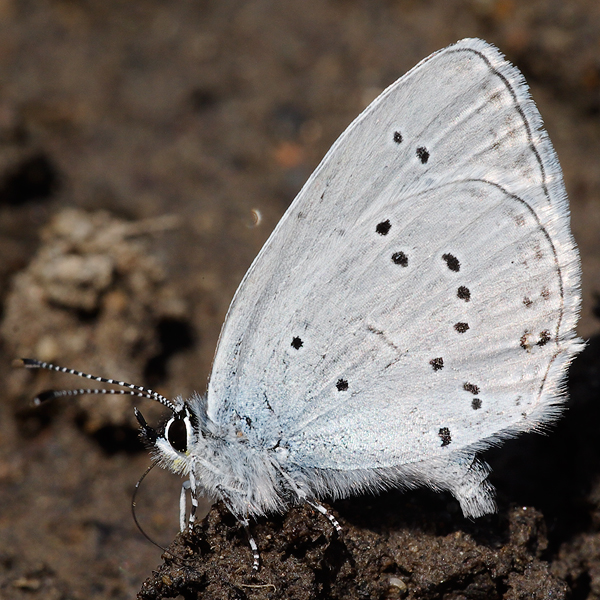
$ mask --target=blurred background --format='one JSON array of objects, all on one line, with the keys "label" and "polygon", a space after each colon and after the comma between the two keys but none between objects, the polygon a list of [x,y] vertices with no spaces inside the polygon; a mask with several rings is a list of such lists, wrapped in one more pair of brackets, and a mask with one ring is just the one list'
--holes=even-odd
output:
[{"label": "blurred background", "polygon": [[[141,538],[129,510],[133,486],[150,461],[139,440],[131,406],[137,405],[152,423],[164,413],[150,401],[95,397],[58,401],[34,410],[30,398],[47,387],[79,387],[77,378],[10,369],[13,357],[31,356],[101,375],[147,385],[171,397],[204,391],[220,327],[239,281],[280,217],[337,136],[377,94],[428,54],[464,37],[481,37],[496,45],[524,73],[561,162],[572,207],[572,227],[582,255],[584,302],[579,334],[592,341],[573,369],[571,408],[555,436],[489,455],[505,502],[534,504],[545,513],[551,533],[550,561],[571,561],[560,573],[582,598],[600,597],[600,493],[595,487],[599,468],[595,444],[600,412],[594,405],[600,387],[596,338],[600,325],[600,4],[595,0],[308,0],[295,2],[268,0],[0,0],[0,377],[0,598],[131,598],[160,559],[160,551]],[[140,518],[149,534],[161,544],[169,543],[178,529],[179,478],[154,469],[139,492]]]}]

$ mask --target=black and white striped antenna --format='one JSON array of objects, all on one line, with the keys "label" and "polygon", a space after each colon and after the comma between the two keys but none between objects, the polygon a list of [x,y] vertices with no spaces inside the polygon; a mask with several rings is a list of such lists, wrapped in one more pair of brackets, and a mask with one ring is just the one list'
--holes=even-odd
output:
[{"label": "black and white striped antenna", "polygon": [[37,395],[33,400],[34,404],[39,405],[55,398],[66,396],[74,396],[88,394],[94,394],[127,395],[139,397],[143,397],[157,401],[176,413],[176,407],[169,399],[151,389],[121,381],[101,377],[92,375],[76,370],[29,358],[22,358],[14,361],[12,366],[33,369],[44,369],[74,375],[99,382],[106,383],[128,388],[128,390],[118,390],[101,388],[89,389],[84,388],[67,390],[47,390]]}]

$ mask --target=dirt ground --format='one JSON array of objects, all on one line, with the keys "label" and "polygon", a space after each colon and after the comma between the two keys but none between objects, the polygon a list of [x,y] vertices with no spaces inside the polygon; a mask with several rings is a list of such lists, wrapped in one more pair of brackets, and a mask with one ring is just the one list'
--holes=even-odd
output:
[{"label": "dirt ground", "polygon": [[[600,303],[600,4],[595,0],[304,0],[296,2],[221,0],[0,0],[0,342],[0,599],[53,599],[190,598],[568,598],[579,600],[600,598],[600,402]],[[41,389],[82,385],[73,377],[11,369],[12,358],[30,356],[153,387],[168,396],[204,391],[219,330],[236,286],[270,232],[332,142],[375,95],[429,53],[461,38],[477,36],[495,44],[525,73],[562,165],[572,208],[572,227],[582,255],[584,304],[579,332],[590,343],[571,368],[569,410],[549,436],[526,436],[487,453],[499,499],[500,513],[473,522],[463,519],[452,497],[425,491],[344,500],[332,506],[345,531],[338,539],[325,519],[302,507],[251,526],[262,552],[263,570],[253,579],[246,534],[218,504],[191,538],[177,539],[175,552],[188,560],[161,562],[161,551],[146,541],[134,526],[130,511],[132,488],[150,461],[138,439],[132,406],[139,406],[152,423],[165,413],[148,401],[92,396],[32,408],[31,399]],[[139,517],[149,535],[165,546],[178,531],[179,478],[154,468],[139,491]]]}]

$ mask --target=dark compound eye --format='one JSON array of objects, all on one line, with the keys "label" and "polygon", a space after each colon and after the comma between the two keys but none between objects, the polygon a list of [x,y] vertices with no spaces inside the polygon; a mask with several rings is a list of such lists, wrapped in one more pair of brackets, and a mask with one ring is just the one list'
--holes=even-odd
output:
[{"label": "dark compound eye", "polygon": [[186,452],[187,448],[187,427],[184,418],[180,416],[176,416],[168,423],[165,434],[168,441],[175,450],[182,453]]}]

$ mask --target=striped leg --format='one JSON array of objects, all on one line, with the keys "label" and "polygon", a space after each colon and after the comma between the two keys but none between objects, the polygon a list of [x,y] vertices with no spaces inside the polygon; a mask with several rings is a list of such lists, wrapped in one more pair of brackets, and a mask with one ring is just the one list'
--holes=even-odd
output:
[{"label": "striped leg", "polygon": [[252,535],[250,531],[248,519],[240,521],[245,528],[249,543],[253,556],[253,563],[252,569],[255,573],[259,570],[260,564],[260,556],[257,544]]},{"label": "striped leg", "polygon": [[189,474],[190,492],[191,506],[189,519],[188,523],[190,531],[194,527],[198,505],[197,488],[195,478],[192,470]]},{"label": "striped leg", "polygon": [[339,534],[343,533],[342,527],[334,516],[335,515],[331,514],[327,508],[317,502],[312,500],[306,499],[305,501],[316,510],[322,514],[327,517],[330,522]]},{"label": "striped leg", "polygon": [[286,472],[282,469],[278,469],[283,476],[288,482],[297,495],[300,500],[306,502],[316,510],[328,518],[330,522],[339,534],[343,533],[342,527],[334,516],[330,513],[328,509],[315,500],[311,499],[307,493],[304,490],[301,484],[297,482]]},{"label": "striped leg", "polygon": [[[190,473],[190,479],[184,482],[182,485],[180,497],[180,531],[182,532],[186,529],[186,525],[191,531],[195,523],[197,509],[198,507],[198,501],[194,474]],[[189,519],[186,519],[187,515],[187,511],[186,492],[188,489],[190,492],[191,507],[190,512]]]}]

